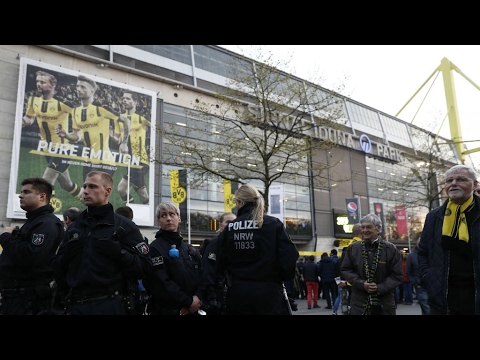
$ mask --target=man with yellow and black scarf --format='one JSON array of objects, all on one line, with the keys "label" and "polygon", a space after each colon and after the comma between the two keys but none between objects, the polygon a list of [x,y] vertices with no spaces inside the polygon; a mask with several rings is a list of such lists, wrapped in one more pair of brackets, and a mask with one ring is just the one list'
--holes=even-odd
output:
[{"label": "man with yellow and black scarf", "polygon": [[444,177],[445,191],[448,197],[443,205],[429,212],[426,217],[418,252],[419,269],[422,280],[422,284],[428,291],[431,315],[469,315],[480,314],[480,298],[475,295],[480,292],[480,197],[474,195],[474,191],[478,186],[477,174],[473,168],[465,165],[456,165],[445,172]]}]

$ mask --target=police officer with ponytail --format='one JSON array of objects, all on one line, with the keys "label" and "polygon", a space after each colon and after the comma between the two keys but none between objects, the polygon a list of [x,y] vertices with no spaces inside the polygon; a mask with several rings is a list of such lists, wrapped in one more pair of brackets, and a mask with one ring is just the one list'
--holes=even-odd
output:
[{"label": "police officer with ponytail", "polygon": [[243,184],[235,193],[236,205],[238,210],[236,219],[228,223],[217,239],[217,271],[219,275],[226,274],[227,279],[226,310],[226,315],[289,315],[288,302],[284,295],[283,282],[293,279],[295,275],[296,263],[299,256],[299,252],[287,233],[283,222],[277,218],[265,214],[265,206],[264,199],[255,187],[249,184]]}]

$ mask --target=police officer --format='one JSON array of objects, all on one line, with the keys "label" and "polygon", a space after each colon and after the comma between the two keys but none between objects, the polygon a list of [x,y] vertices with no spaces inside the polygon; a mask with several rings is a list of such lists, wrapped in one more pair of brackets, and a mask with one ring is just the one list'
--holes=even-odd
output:
[{"label": "police officer", "polygon": [[57,255],[54,260],[55,278],[59,287],[64,290],[67,295],[67,306],[66,313],[73,315],[126,315],[126,308],[124,304],[124,297],[128,295],[125,290],[131,280],[148,276],[152,267],[148,246],[136,224],[124,217],[115,213],[113,207],[109,202],[109,198],[112,192],[113,180],[108,173],[101,171],[91,171],[86,176],[83,186],[84,190],[83,198],[84,203],[87,207],[68,228]]},{"label": "police officer", "polygon": [[[155,239],[150,245],[150,252],[153,265],[153,271],[149,279],[144,279],[144,284],[150,296],[148,308],[148,313],[152,315],[197,315],[201,305],[202,291],[201,256],[198,250],[184,241],[179,231],[179,225],[181,221],[179,206],[172,202],[166,201],[159,204],[156,209],[156,216],[161,229],[155,234]],[[173,244],[178,250],[178,257],[168,255]]]},{"label": "police officer", "polygon": [[[127,308],[127,312],[132,315],[144,315],[148,301],[148,295],[143,285],[143,279],[132,279],[132,280],[127,290],[129,295],[126,304]],[[121,206],[115,209],[115,213],[119,214],[126,217],[128,219],[133,221],[134,213],[133,215],[133,210],[130,206],[124,205],[126,206]],[[144,240],[147,245],[149,243],[148,238],[144,236]]]},{"label": "police officer", "polygon": [[207,315],[223,315],[225,312],[225,276],[218,277],[216,270],[216,244],[219,234],[229,222],[235,219],[236,215],[230,212],[226,212],[221,215],[219,219],[219,228],[216,235],[211,239],[205,247],[204,252],[202,255],[202,266],[205,288],[202,303]]},{"label": "police officer", "polygon": [[22,188],[19,196],[21,208],[26,211],[26,221],[20,229],[13,227],[5,227],[0,237],[0,244],[3,248],[0,258],[0,283],[2,303],[2,315],[29,315],[50,314],[54,294],[52,290],[54,286],[51,261],[64,235],[64,229],[61,220],[53,214],[54,210],[50,204],[53,188],[49,182],[42,178],[28,178],[21,182]]},{"label": "police officer", "polygon": [[244,183],[235,193],[235,200],[238,211],[236,219],[227,224],[217,241],[217,271],[219,275],[227,273],[226,315],[288,315],[288,301],[283,294],[283,281],[290,280],[295,277],[296,262],[299,256],[299,252],[287,233],[283,223],[277,218],[264,214],[264,199],[255,187]]}]

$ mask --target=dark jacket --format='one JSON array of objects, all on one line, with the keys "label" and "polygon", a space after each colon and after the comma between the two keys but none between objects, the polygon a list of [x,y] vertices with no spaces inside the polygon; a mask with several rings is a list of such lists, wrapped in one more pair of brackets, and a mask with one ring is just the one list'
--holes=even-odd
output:
[{"label": "dark jacket", "polygon": [[335,263],[337,263],[339,259],[338,255],[332,255],[330,256]]},{"label": "dark jacket", "polygon": [[[442,247],[442,229],[445,210],[447,206],[447,201],[443,205],[429,212],[426,217],[418,252],[418,260],[420,275],[423,280],[423,284],[427,290],[430,305],[439,311],[446,313],[448,310],[447,300],[448,286],[449,262],[450,252]],[[474,196],[475,205],[474,209],[466,214],[467,218],[469,237],[469,241],[472,247],[473,259],[472,267],[474,272],[476,298],[475,305],[475,313],[480,315],[480,205],[480,197]]]},{"label": "dark jacket", "polygon": [[[150,245],[150,252],[153,264],[153,271],[150,279],[144,283],[146,289],[150,296],[151,315],[162,314],[180,315],[180,308],[191,306],[195,294],[201,301],[203,296],[203,284],[201,262],[201,256],[198,250],[191,245],[184,241],[180,233],[160,230],[155,234],[155,239]],[[174,243],[179,251],[179,257],[169,257],[169,251]]]},{"label": "dark jacket", "polygon": [[406,274],[409,281],[413,284],[414,288],[419,288],[417,287],[422,286],[422,282],[421,277],[419,272],[418,261],[418,246],[415,246],[411,253],[407,256],[406,265]]},{"label": "dark jacket", "polygon": [[[402,257],[395,245],[383,239],[379,239],[384,245],[378,262],[378,266],[375,273],[374,281],[378,287],[378,297],[381,308],[388,311],[396,308],[394,293],[395,288],[402,283],[403,276]],[[345,257],[342,262],[341,271],[342,276],[352,285],[351,304],[351,314],[362,314],[364,307],[369,295],[364,289],[364,284],[366,280],[366,276],[364,266],[364,261],[362,253],[362,245],[365,241],[358,241],[353,243],[347,248]],[[375,249],[379,244],[374,244]]]},{"label": "dark jacket", "polygon": [[218,235],[209,241],[207,246],[205,247],[201,262],[202,264],[204,288],[204,304],[208,306],[209,303],[214,300],[218,302],[220,306],[224,303],[224,297],[225,275],[217,273],[216,254]]},{"label": "dark jacket", "polygon": [[5,288],[10,288],[23,287],[50,283],[53,279],[52,265],[51,261],[61,241],[64,234],[64,230],[62,222],[57,216],[53,214],[54,210],[51,205],[46,205],[26,214],[27,219],[23,226],[12,234],[8,233],[4,233],[0,235],[0,244],[3,248],[0,258],[0,284]]},{"label": "dark jacket", "polygon": [[299,256],[299,252],[287,233],[284,224],[276,217],[264,215],[264,222],[262,228],[258,228],[251,219],[252,204],[247,203],[239,209],[237,218],[228,223],[224,230],[219,234],[217,246],[217,272],[223,274],[226,270],[232,280],[263,282],[268,282],[280,284],[284,281],[293,279],[295,275],[296,263]]},{"label": "dark jacket", "polygon": [[335,266],[336,262],[333,258],[328,256],[323,256],[325,257],[322,257],[319,263],[319,271],[321,279],[321,281],[326,283],[329,282],[334,282],[336,277],[335,270]]},{"label": "dark jacket", "polygon": [[[68,228],[57,255],[54,260],[55,270],[55,279],[59,287],[67,293],[70,289],[75,297],[84,297],[90,294],[98,295],[111,290],[123,290],[132,279],[142,279],[148,277],[152,269],[152,263],[148,251],[148,245],[144,242],[144,238],[136,224],[123,216],[115,213],[111,204],[101,206],[89,207],[81,213],[77,219]],[[94,246],[97,241],[106,241],[119,242],[122,250],[119,260],[113,259],[98,251]],[[82,241],[81,250],[71,259],[62,259],[67,243]]]},{"label": "dark jacket", "polygon": [[208,247],[212,240],[212,238],[206,238],[202,243],[198,249],[202,257],[203,257],[206,249]]},{"label": "dark jacket", "polygon": [[307,261],[304,265],[303,269],[304,271],[304,281],[314,282],[318,282],[318,276],[320,276],[319,267],[314,261]]}]

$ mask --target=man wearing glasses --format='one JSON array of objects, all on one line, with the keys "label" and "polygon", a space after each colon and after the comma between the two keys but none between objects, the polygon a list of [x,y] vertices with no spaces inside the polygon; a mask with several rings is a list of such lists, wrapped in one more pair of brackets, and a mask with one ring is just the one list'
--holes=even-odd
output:
[{"label": "man wearing glasses", "polygon": [[418,252],[418,258],[419,268],[422,284],[428,291],[431,315],[469,315],[480,314],[480,298],[475,295],[480,292],[480,198],[472,195],[479,185],[476,172],[473,168],[465,165],[455,165],[444,173],[445,191],[448,197],[443,205],[429,212],[426,217]]}]

